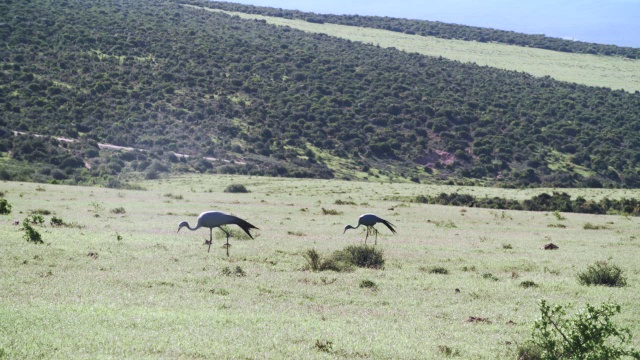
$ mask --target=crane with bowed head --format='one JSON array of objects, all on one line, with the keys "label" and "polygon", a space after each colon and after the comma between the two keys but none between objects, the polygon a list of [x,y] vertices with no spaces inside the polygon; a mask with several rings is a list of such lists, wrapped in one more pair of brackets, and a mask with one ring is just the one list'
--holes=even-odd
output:
[{"label": "crane with bowed head", "polygon": [[369,235],[374,232],[375,236],[375,245],[377,245],[377,238],[378,230],[374,227],[377,223],[381,223],[385,225],[395,235],[396,231],[393,224],[388,221],[381,218],[373,214],[364,214],[359,217],[357,226],[347,225],[345,226],[343,234],[350,229],[355,229],[362,225],[366,226],[366,230],[365,245]]},{"label": "crane with bowed head", "polygon": [[197,220],[197,225],[193,228],[189,225],[187,221],[183,221],[179,224],[178,231],[179,232],[181,228],[185,227],[192,231],[194,231],[202,227],[209,228],[210,230],[210,240],[204,243],[209,245],[208,251],[209,253],[212,242],[212,230],[216,227],[220,228],[226,235],[226,248],[227,256],[229,256],[229,239],[230,233],[220,226],[234,224],[238,226],[252,239],[254,239],[250,232],[250,229],[258,229],[258,228],[246,221],[238,217],[217,211],[208,211],[200,214]]}]

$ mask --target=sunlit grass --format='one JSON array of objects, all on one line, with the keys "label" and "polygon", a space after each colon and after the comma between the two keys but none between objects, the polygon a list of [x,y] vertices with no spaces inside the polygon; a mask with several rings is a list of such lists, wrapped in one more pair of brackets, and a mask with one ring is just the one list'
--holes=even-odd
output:
[{"label": "sunlit grass", "polygon": [[[523,199],[550,189],[516,190],[466,187],[232,176],[184,176],[140,183],[145,191],[9,182],[0,182],[0,190],[12,206],[12,214],[0,216],[0,348],[11,358],[370,358],[393,359],[437,358],[453,352],[461,358],[491,359],[513,358],[518,344],[528,338],[533,321],[539,316],[538,299],[543,298],[552,303],[581,305],[613,301],[622,304],[622,313],[613,320],[632,329],[636,348],[640,346],[639,301],[638,218],[562,213],[564,228],[547,227],[558,222],[554,213],[502,211],[417,204],[401,200],[418,195],[458,192]],[[342,232],[364,212],[373,212],[397,225],[397,235],[380,226],[377,247],[384,252],[384,269],[356,268],[351,272],[310,271],[304,255],[311,248],[324,255],[364,242],[364,231]],[[211,253],[207,253],[208,229],[176,233],[180,220],[194,221],[201,211],[214,209],[230,212],[258,226],[260,236],[250,241],[231,238],[230,258],[222,247],[224,239],[214,239]],[[581,286],[576,275],[598,261],[609,261],[625,271],[626,287]],[[31,244],[23,239],[24,231],[12,222],[48,209],[45,226],[33,225],[41,233],[44,245]],[[595,199],[603,197],[638,197],[638,190],[572,189],[569,193]],[[224,189],[239,182],[252,191],[244,194],[224,193]],[[78,227],[50,227],[51,215]],[[551,241],[560,249],[548,252],[541,248]],[[596,231],[582,228],[585,223],[607,227]],[[323,215],[322,208],[340,210],[340,215]],[[490,322],[470,323],[469,317],[487,318]],[[126,209],[117,215],[110,209]]]}]

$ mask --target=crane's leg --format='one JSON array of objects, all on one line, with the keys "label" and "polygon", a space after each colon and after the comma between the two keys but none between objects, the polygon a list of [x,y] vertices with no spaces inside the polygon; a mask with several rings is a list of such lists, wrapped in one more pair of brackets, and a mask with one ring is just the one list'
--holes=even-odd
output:
[{"label": "crane's leg", "polygon": [[208,252],[210,252],[210,250],[212,242],[212,229],[214,228],[210,228],[210,238],[209,243]]},{"label": "crane's leg", "polygon": [[365,244],[366,246],[367,241],[370,231],[370,230],[367,226],[366,231]]},{"label": "crane's leg", "polygon": [[228,257],[229,255],[229,238],[230,234],[225,230],[221,227],[220,228],[226,235],[226,253]]},{"label": "crane's leg", "polygon": [[374,228],[373,227],[375,234],[375,241],[374,245],[377,245],[377,240],[378,230]]}]

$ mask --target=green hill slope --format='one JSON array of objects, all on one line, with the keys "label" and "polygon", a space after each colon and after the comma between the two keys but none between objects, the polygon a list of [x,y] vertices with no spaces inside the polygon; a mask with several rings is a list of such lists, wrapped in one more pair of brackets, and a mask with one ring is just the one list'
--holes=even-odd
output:
[{"label": "green hill slope", "polygon": [[[264,22],[186,8],[176,3],[154,0],[123,2],[112,0],[51,2],[35,0],[0,4],[0,96],[2,109],[0,150],[7,154],[3,162],[15,164],[51,163],[34,172],[3,167],[1,178],[71,181],[100,181],[117,186],[113,179],[132,170],[154,176],[165,171],[234,172],[288,176],[366,178],[377,180],[456,181],[512,186],[541,185],[566,186],[639,186],[637,164],[640,159],[640,95],[603,88],[596,88],[411,53],[271,25]],[[13,130],[81,140],[74,143],[12,135]],[[99,148],[97,143],[109,143],[149,150],[115,153]],[[202,160],[204,156],[247,162],[239,164]],[[176,156],[173,152],[194,155],[189,158]]]},{"label": "green hill slope", "polygon": [[632,59],[640,59],[640,49],[636,48],[561,39],[538,34],[526,34],[509,31],[424,20],[417,20],[374,16],[321,14],[276,8],[239,4],[231,2],[192,0],[184,0],[183,2],[229,11],[234,11],[251,14],[257,14],[286,19],[303,20],[310,23],[321,24],[336,24],[385,30],[413,35],[419,35],[447,39],[453,39],[485,43],[490,42],[557,51],[569,53],[596,54],[620,56]]},{"label": "green hill slope", "polygon": [[[592,86],[606,87],[634,92],[640,90],[640,60],[632,60],[625,57],[563,52],[538,48],[515,46],[504,43],[493,43],[440,38],[432,36],[422,36],[375,28],[365,28],[329,23],[319,23],[280,17],[258,15],[239,12],[226,11],[229,15],[236,15],[242,18],[262,20],[274,25],[285,26],[313,33],[319,33],[388,48],[396,48],[403,51],[432,56],[441,56],[448,59],[484,65],[506,70],[521,71],[537,76],[549,76],[557,80],[572,82]],[[207,7],[187,5],[197,9],[205,8],[210,11],[225,11]]]}]

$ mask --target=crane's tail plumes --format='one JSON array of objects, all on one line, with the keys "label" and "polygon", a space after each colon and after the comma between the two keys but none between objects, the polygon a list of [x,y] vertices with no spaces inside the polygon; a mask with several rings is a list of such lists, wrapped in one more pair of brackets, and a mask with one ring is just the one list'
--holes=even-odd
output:
[{"label": "crane's tail plumes", "polygon": [[380,219],[380,222],[383,224],[394,234],[396,233],[396,231],[393,224],[388,221],[384,220],[385,219]]},{"label": "crane's tail plumes", "polygon": [[229,223],[237,225],[252,239],[254,239],[250,232],[250,229],[258,229],[257,227],[242,219],[235,217],[232,222]]}]

